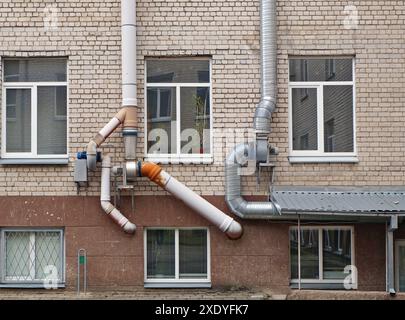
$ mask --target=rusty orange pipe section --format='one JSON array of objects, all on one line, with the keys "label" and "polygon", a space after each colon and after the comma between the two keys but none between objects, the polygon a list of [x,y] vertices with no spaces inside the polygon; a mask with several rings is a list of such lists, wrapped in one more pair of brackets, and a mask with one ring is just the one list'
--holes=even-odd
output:
[{"label": "rusty orange pipe section", "polygon": [[157,184],[163,188],[165,188],[164,181],[161,176],[162,169],[159,165],[149,162],[147,163],[142,163],[141,168],[141,175],[144,177],[148,177],[150,181],[151,181]]}]

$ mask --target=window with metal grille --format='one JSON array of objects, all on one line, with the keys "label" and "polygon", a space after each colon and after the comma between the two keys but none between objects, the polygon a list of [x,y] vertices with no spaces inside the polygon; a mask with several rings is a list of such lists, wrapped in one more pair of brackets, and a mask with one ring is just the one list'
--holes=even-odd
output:
[{"label": "window with metal grille", "polygon": [[52,280],[59,284],[63,283],[64,275],[64,257],[63,234],[63,230],[21,230],[3,229],[1,232],[1,253],[0,257],[1,265],[1,282],[4,284],[21,283],[32,284],[36,283],[42,284],[46,280]]},{"label": "window with metal grille", "polygon": [[32,58],[28,59],[4,59],[3,91],[2,144],[2,158],[15,159],[32,159],[67,158],[67,62],[65,58]]}]

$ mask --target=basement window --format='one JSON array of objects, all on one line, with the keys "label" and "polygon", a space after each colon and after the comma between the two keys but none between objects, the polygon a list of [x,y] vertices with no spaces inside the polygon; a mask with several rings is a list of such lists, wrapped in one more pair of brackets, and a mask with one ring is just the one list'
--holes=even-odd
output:
[{"label": "basement window", "polygon": [[67,150],[67,63],[65,58],[34,58],[32,59],[5,59],[3,65],[3,101],[2,134],[1,163],[48,163],[53,158],[55,163],[61,163],[68,158]]},{"label": "basement window", "polygon": [[[355,143],[355,105],[354,94],[355,90],[354,79],[354,58],[290,58],[289,63],[289,128],[290,153],[289,158],[290,162],[357,162]],[[306,143],[302,142],[302,137],[306,137]]]},{"label": "basement window", "polygon": [[1,276],[0,287],[28,287],[55,288],[63,286],[64,280],[64,252],[63,231],[52,229],[46,230],[2,229],[0,233],[0,243],[1,247],[0,262],[0,272]]},{"label": "basement window", "polygon": [[[292,287],[297,288],[300,281],[301,287],[317,289],[328,288],[335,289],[344,288],[344,280],[348,281],[351,276],[352,288],[356,288],[357,284],[357,277],[351,273],[354,262],[354,252],[353,227],[317,227],[303,226],[300,232],[300,240],[298,237],[298,228],[295,227],[290,229],[290,274]],[[300,254],[298,251],[299,241],[300,243]],[[299,270],[299,254],[300,256],[300,273]]]},{"label": "basement window", "polygon": [[197,229],[193,228],[181,229],[162,229],[148,228],[145,232],[145,287],[210,287],[210,254],[209,233],[208,229]]},{"label": "basement window", "polygon": [[211,140],[212,140],[211,93],[210,59],[205,58],[179,58],[161,59],[150,59],[146,61],[146,86],[145,95],[147,110],[145,120],[145,126],[147,130],[147,139],[145,139],[145,154],[149,161],[161,163],[212,163]]}]

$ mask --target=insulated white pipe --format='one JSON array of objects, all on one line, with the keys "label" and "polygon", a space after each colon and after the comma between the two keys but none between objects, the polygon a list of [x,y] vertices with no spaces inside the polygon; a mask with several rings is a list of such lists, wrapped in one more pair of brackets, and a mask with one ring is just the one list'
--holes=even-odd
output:
[{"label": "insulated white pipe", "polygon": [[103,138],[104,140],[108,138],[111,134],[121,123],[121,121],[115,117],[114,116],[99,132],[99,133]]},{"label": "insulated white pipe", "polygon": [[157,183],[167,191],[179,199],[206,219],[218,227],[223,232],[225,232],[230,239],[237,239],[241,237],[243,232],[242,226],[236,221],[234,219],[227,215],[197,194],[166,172],[163,169],[158,177],[159,178],[151,180]]},{"label": "insulated white pipe", "polygon": [[137,102],[136,65],[137,61],[136,52],[136,0],[121,0],[121,18],[122,52],[122,92],[123,106],[137,106]]},{"label": "insulated white pipe", "polygon": [[136,225],[132,223],[117,209],[114,206],[110,201],[110,178],[111,164],[111,160],[110,156],[106,155],[103,158],[102,163],[101,186],[101,196],[100,198],[101,202],[101,206],[106,213],[110,217],[121,227],[122,227],[125,232],[131,234],[135,233],[136,229]]}]

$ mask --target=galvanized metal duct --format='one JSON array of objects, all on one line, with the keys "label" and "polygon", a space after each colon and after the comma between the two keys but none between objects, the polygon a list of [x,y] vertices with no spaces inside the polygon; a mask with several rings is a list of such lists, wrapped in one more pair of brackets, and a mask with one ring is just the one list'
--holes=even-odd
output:
[{"label": "galvanized metal duct", "polygon": [[277,89],[276,81],[277,75],[277,31],[276,8],[276,0],[261,0],[260,10],[261,24],[261,100],[257,106],[254,117],[254,127],[257,137],[254,148],[250,148],[248,144],[241,144],[236,146],[226,160],[225,165],[225,176],[226,182],[225,199],[228,206],[233,213],[244,219],[265,219],[275,215],[281,215],[280,209],[275,203],[269,202],[249,202],[244,199],[241,194],[241,176],[239,172],[240,168],[246,165],[247,160],[246,156],[250,151],[257,162],[263,162],[267,160],[268,151],[267,136],[271,130],[271,120],[272,112],[275,110]]},{"label": "galvanized metal duct", "polygon": [[226,160],[225,166],[226,178],[226,197],[225,195],[226,202],[231,211],[238,216],[245,219],[265,219],[272,215],[281,215],[281,210],[278,205],[272,202],[257,201],[247,202],[241,195],[241,177],[239,173],[240,168],[247,164],[248,159],[247,155],[249,151],[249,144],[241,144],[235,147]]},{"label": "galvanized metal duct", "polygon": [[276,107],[277,83],[277,25],[276,0],[262,0],[260,8],[261,24],[261,36],[260,34],[261,48],[261,100],[257,106],[254,117],[254,128],[258,134],[269,134],[271,130],[271,116]]}]

